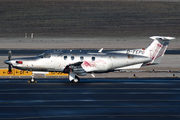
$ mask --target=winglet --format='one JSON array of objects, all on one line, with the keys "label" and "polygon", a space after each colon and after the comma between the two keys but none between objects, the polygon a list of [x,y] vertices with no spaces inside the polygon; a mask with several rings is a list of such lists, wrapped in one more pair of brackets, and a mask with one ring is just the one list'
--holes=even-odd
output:
[{"label": "winglet", "polygon": [[102,48],[97,52],[100,52],[100,54],[103,50],[103,48]]},{"label": "winglet", "polygon": [[95,79],[95,76],[92,72],[91,74],[93,78],[94,77]]}]

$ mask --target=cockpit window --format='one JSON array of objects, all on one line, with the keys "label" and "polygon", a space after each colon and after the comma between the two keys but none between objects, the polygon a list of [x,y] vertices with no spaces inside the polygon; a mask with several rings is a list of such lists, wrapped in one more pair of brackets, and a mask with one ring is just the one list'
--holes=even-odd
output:
[{"label": "cockpit window", "polygon": [[43,53],[39,55],[37,56],[43,58],[44,53]]},{"label": "cockpit window", "polygon": [[39,57],[44,58],[50,58],[51,56],[51,54],[47,53],[43,53],[39,55]]},{"label": "cockpit window", "polygon": [[44,54],[43,58],[50,58],[52,56],[48,53]]}]

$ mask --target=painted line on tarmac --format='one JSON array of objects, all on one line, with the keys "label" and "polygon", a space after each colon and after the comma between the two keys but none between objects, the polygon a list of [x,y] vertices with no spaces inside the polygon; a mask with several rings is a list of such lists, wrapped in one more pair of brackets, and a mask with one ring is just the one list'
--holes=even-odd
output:
[{"label": "painted line on tarmac", "polygon": [[[174,90],[172,91],[177,90],[177,91],[180,90],[180,88],[154,88],[156,87],[150,88],[105,88],[107,87],[102,88],[66,88],[68,87],[60,88],[47,88],[43,87],[45,88],[30,88],[32,89],[28,88],[23,88],[9,89],[4,89],[0,88],[0,91],[19,91],[34,90],[67,90],[65,89],[72,90],[81,90],[82,89],[82,90],[86,89],[87,90],[92,90],[90,89],[95,90],[102,90],[109,89],[112,90],[110,89],[115,90],[132,90],[130,89],[135,90]],[[23,84],[25,84],[24,82]]]},{"label": "painted line on tarmac", "polygon": [[19,107],[17,108],[22,107],[22,108],[25,107],[29,108],[34,107],[32,108],[37,107],[45,107],[52,108],[50,107],[54,108],[58,108],[56,107],[61,108],[61,107],[64,108],[65,107],[70,108],[68,107],[72,108],[70,107],[74,108],[72,107],[78,108],[76,107],[83,108],[95,108],[93,107],[100,108],[105,108],[103,107],[112,108],[122,108],[120,107],[128,108],[132,108],[130,107],[135,108],[147,108],[145,107],[150,108],[155,108],[153,107],[158,108],[179,108],[180,106],[175,105],[171,106],[107,106],[101,105],[103,106],[93,105],[66,105],[68,106],[64,105],[41,105],[37,106],[39,105],[35,106],[37,105],[26,106],[22,105],[23,106],[18,105],[20,106],[0,106],[0,107],[4,107],[2,108],[7,107],[5,108],[14,107]]},{"label": "painted line on tarmac", "polygon": [[21,117],[13,118],[15,117],[11,118],[0,118],[0,119],[4,119],[2,120],[7,119],[35,119],[50,118],[48,119],[52,118],[50,119],[57,118],[74,118],[72,119],[76,118],[91,117],[180,117],[180,115],[172,114],[165,114],[167,115],[160,114],[156,114],[146,115],[148,114],[143,115],[125,114],[127,115],[117,114],[110,114],[108,115],[73,115],[69,116],[71,115],[65,116],[43,116],[29,117]]},{"label": "painted line on tarmac", "polygon": [[29,102],[27,103],[32,102],[32,103],[47,102],[180,102],[180,100],[171,100],[155,99],[145,99],[141,100],[143,99],[131,100],[130,99],[124,100],[97,100],[87,99],[75,100],[71,100],[65,99],[67,100],[0,100],[0,103],[25,103]]},{"label": "painted line on tarmac", "polygon": [[131,92],[117,93],[96,93],[98,92],[94,93],[91,92],[87,93],[89,92],[81,93],[75,93],[77,92],[73,93],[59,93],[49,92],[45,92],[37,93],[39,92],[34,92],[20,93],[13,92],[9,93],[0,93],[1,94],[11,94],[9,95],[14,94],[37,94],[35,95],[44,94],[53,94],[57,95],[55,94],[62,95],[82,95],[80,94],[85,95],[89,95],[87,94],[91,95],[95,95],[99,94],[103,95],[106,94],[104,95],[108,94],[112,95],[111,94],[117,95],[116,94],[118,95],[119,93],[119,95],[128,94],[147,94],[145,95],[149,94],[147,95],[154,94],[180,94],[180,92]]}]

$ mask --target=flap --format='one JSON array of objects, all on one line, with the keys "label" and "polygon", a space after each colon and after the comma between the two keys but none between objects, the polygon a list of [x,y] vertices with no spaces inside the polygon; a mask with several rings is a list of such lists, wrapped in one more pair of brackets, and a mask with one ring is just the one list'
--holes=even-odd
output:
[{"label": "flap", "polygon": [[81,61],[79,62],[75,62],[77,63],[70,64],[66,66],[63,72],[66,73],[68,73],[73,72],[74,74],[81,75],[86,75],[86,71],[82,68],[81,64],[84,62]]}]

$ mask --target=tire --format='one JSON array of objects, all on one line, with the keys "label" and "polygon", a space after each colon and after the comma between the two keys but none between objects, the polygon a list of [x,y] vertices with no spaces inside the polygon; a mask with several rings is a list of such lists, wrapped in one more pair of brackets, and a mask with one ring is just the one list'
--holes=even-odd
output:
[{"label": "tire", "polygon": [[75,83],[79,83],[80,80],[78,76],[75,76],[75,79],[72,81]]},{"label": "tire", "polygon": [[33,83],[35,82],[35,79],[33,78],[31,78],[30,82]]}]

